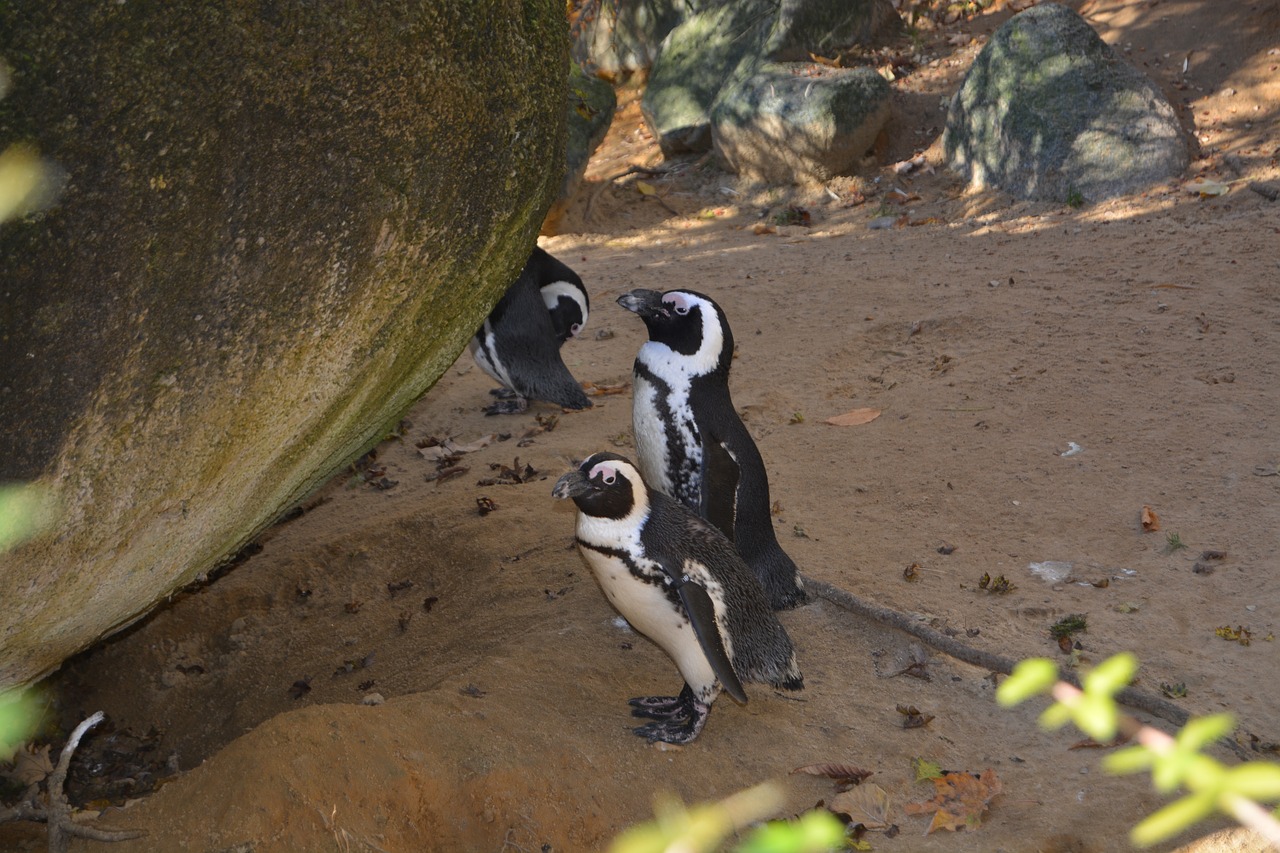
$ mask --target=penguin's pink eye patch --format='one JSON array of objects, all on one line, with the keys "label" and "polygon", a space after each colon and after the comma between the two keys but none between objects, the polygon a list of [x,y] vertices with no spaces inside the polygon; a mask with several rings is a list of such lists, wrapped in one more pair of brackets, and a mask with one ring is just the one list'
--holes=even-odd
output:
[{"label": "penguin's pink eye patch", "polygon": [[616,481],[617,471],[616,467],[606,462],[602,462],[594,466],[589,473],[589,479],[594,480],[599,476],[606,485],[611,485]]},{"label": "penguin's pink eye patch", "polygon": [[582,329],[582,325],[578,323],[573,323],[570,330],[571,337],[576,337]]},{"label": "penguin's pink eye patch", "polygon": [[671,306],[676,313],[680,315],[687,315],[693,304],[692,298],[685,294],[676,292],[664,294],[663,299],[664,306]]}]

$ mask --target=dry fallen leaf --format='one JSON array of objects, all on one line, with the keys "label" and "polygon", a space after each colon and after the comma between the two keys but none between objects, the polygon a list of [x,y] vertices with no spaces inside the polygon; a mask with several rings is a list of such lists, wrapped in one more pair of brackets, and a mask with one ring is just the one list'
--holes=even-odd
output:
[{"label": "dry fallen leaf", "polygon": [[653,195],[657,192],[653,185],[643,181],[638,181],[634,184],[639,192],[644,195]]},{"label": "dry fallen leaf", "polygon": [[882,412],[878,409],[870,408],[860,408],[838,415],[827,418],[824,422],[831,425],[840,426],[852,426],[866,424],[878,418]]},{"label": "dry fallen leaf", "polygon": [[1143,505],[1141,512],[1141,525],[1144,532],[1149,532],[1158,531],[1160,527],[1159,517],[1149,505]]},{"label": "dry fallen leaf", "polygon": [[881,830],[890,827],[889,813],[890,807],[888,794],[880,786],[870,783],[835,795],[827,807],[830,811],[849,815],[852,824],[861,824],[866,830]]},{"label": "dry fallen leaf", "polygon": [[23,748],[17,751],[12,758],[12,769],[0,771],[0,777],[25,788],[42,781],[52,773],[54,768],[49,758],[50,745],[45,745],[36,749],[32,744],[26,744]]},{"label": "dry fallen leaf", "polygon": [[830,778],[836,782],[838,790],[846,790],[859,784],[873,773],[852,765],[835,763],[822,763],[802,766],[792,770],[791,774],[799,773]]},{"label": "dry fallen leaf", "polygon": [[777,233],[776,227],[765,223],[756,223],[752,229],[752,233],[756,235],[774,234]]},{"label": "dry fallen leaf", "polygon": [[437,460],[448,457],[474,452],[488,446],[498,437],[493,433],[483,436],[473,442],[464,445],[456,444],[452,438],[447,438],[434,445],[419,448],[418,452],[424,459]]},{"label": "dry fallen leaf", "polygon": [[615,395],[625,393],[630,387],[630,382],[623,382],[615,384],[599,384],[588,381],[580,383],[585,393],[589,396],[598,396]]},{"label": "dry fallen leaf", "polygon": [[987,810],[990,800],[1001,792],[1002,783],[992,769],[987,769],[979,776],[964,772],[950,772],[932,780],[935,786],[935,796],[933,800],[921,803],[908,803],[903,810],[908,814],[926,814],[932,812],[934,817],[926,833],[931,833],[939,829],[956,830],[963,828],[975,829],[980,826],[982,814]]}]

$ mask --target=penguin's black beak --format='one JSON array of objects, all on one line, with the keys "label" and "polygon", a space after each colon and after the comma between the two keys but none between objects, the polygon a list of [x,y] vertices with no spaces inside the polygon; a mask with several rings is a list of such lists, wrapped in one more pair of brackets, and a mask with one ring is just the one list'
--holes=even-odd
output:
[{"label": "penguin's black beak", "polygon": [[575,498],[587,492],[592,488],[590,482],[582,471],[575,469],[563,475],[556,483],[553,488],[552,494],[555,498],[562,499]]},{"label": "penguin's black beak", "polygon": [[644,289],[635,289],[618,298],[617,303],[624,308],[637,314],[642,318],[651,317],[669,317],[669,310],[664,306],[661,293],[656,291]]}]

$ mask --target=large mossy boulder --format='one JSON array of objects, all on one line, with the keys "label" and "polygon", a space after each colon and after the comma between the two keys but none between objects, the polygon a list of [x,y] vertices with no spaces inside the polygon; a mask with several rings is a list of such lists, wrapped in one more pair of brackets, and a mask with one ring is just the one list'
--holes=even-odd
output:
[{"label": "large mossy boulder", "polygon": [[568,43],[563,5],[552,0],[510,3],[451,0],[332,5],[176,2],[90,4],[17,0],[0,5],[0,53],[14,70],[12,92],[0,105],[0,146],[31,139],[68,177],[56,206],[35,217],[0,225],[0,481],[34,481],[58,508],[51,529],[0,558],[0,688],[37,679],[95,640],[135,620],[160,599],[226,560],[275,518],[379,439],[451,363],[525,260],[562,175]]},{"label": "large mossy boulder", "polygon": [[1182,173],[1190,162],[1187,146],[1174,110],[1153,82],[1119,57],[1075,11],[1048,2],[1018,14],[1002,24],[976,58],[951,104],[943,137],[944,154],[950,167],[978,189],[998,188],[1021,198],[1051,201],[1098,201],[1138,191]]}]

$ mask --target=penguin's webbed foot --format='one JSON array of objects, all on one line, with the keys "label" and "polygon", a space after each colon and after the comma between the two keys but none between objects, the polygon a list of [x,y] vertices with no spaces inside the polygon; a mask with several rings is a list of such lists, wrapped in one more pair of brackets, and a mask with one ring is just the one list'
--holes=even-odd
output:
[{"label": "penguin's webbed foot", "polygon": [[780,591],[771,591],[769,595],[771,605],[774,610],[789,610],[808,603],[809,597],[803,588],[794,587]]},{"label": "penguin's webbed foot", "polygon": [[638,697],[630,700],[633,716],[646,717],[655,721],[633,729],[634,733],[650,742],[661,741],[674,744],[686,744],[692,742],[699,735],[709,715],[711,705],[696,699],[687,683],[678,697]]},{"label": "penguin's webbed foot", "polygon": [[514,390],[506,387],[498,387],[490,389],[489,394],[494,397],[501,400],[508,400],[516,398],[518,396]]},{"label": "penguin's webbed foot", "polygon": [[520,414],[526,411],[529,402],[524,398],[513,393],[512,399],[500,399],[483,409],[486,416],[509,414]]},{"label": "penguin's webbed foot", "polygon": [[632,707],[632,716],[657,720],[668,720],[674,717],[687,715],[687,704],[683,697],[675,696],[655,696],[651,697],[639,697],[630,699],[629,703]]}]

